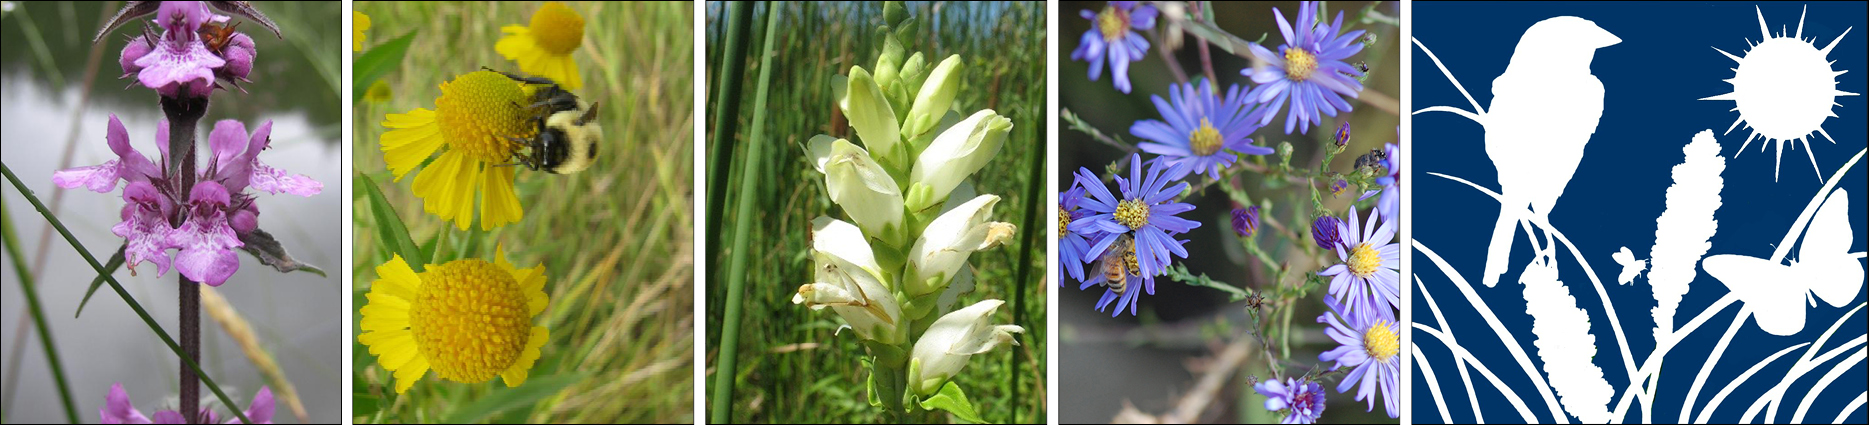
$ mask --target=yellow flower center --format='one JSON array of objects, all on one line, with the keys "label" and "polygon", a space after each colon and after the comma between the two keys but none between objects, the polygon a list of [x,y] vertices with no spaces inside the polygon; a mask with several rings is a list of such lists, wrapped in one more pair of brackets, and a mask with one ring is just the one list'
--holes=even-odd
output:
[{"label": "yellow flower center", "polygon": [[1368,355],[1376,360],[1386,364],[1392,360],[1399,351],[1399,343],[1398,336],[1389,328],[1387,320],[1379,319],[1371,325],[1364,335],[1363,344]]},{"label": "yellow flower center", "polygon": [[519,83],[497,73],[483,70],[462,75],[441,85],[442,95],[436,102],[437,123],[444,140],[449,146],[482,162],[504,164],[518,147],[509,137],[530,138],[536,129],[518,105],[531,102]]},{"label": "yellow flower center", "polygon": [[1213,127],[1211,123],[1205,116],[1200,119],[1200,126],[1190,134],[1189,138],[1191,151],[1197,156],[1204,156],[1211,155],[1219,151],[1222,145],[1222,140],[1221,135],[1217,129]]},{"label": "yellow flower center", "polygon": [[1063,236],[1067,231],[1067,227],[1072,221],[1070,212],[1065,210],[1061,205],[1059,208],[1058,235]]},{"label": "yellow flower center", "polygon": [[1148,224],[1149,212],[1149,206],[1139,199],[1131,199],[1120,202],[1113,214],[1114,218],[1117,222],[1126,226],[1133,230],[1138,229]]},{"label": "yellow flower center", "polygon": [[532,16],[529,28],[540,48],[555,55],[567,55],[580,46],[584,30],[584,19],[564,4],[556,1],[544,5]]},{"label": "yellow flower center", "polygon": [[1285,50],[1284,56],[1287,63],[1286,72],[1289,80],[1296,82],[1301,82],[1306,80],[1313,74],[1317,67],[1317,61],[1313,53],[1301,48],[1295,47],[1290,47]]},{"label": "yellow flower center", "polygon": [[421,275],[422,285],[409,313],[410,327],[418,349],[442,378],[460,382],[483,382],[493,378],[510,367],[519,357],[527,342],[531,326],[527,301],[518,283],[510,273],[484,260],[466,259],[431,267]]},{"label": "yellow flower center", "polygon": [[1354,275],[1361,278],[1369,278],[1376,272],[1381,260],[1380,256],[1370,244],[1366,242],[1358,245],[1352,249],[1346,262],[1347,266]]},{"label": "yellow flower center", "polygon": [[1111,5],[1098,14],[1097,25],[1107,43],[1114,43],[1124,37],[1129,30],[1129,13]]}]

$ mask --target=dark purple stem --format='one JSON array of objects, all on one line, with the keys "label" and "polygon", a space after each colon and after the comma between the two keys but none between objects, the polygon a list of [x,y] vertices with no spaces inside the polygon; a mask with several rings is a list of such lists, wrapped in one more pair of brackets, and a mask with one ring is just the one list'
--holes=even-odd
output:
[{"label": "dark purple stem", "polygon": [[[170,183],[175,185],[170,192],[172,205],[185,205],[196,179],[195,173],[197,159],[195,145],[197,124],[208,108],[208,98],[171,98],[161,97],[160,104],[170,124],[168,170]],[[187,365],[191,362],[199,364],[200,354],[200,292],[199,285],[178,272],[180,344],[188,359],[180,359],[180,412],[189,424],[200,423],[204,418],[199,418],[199,376]],[[179,227],[189,212],[187,207],[177,208],[169,218],[172,226]]]}]

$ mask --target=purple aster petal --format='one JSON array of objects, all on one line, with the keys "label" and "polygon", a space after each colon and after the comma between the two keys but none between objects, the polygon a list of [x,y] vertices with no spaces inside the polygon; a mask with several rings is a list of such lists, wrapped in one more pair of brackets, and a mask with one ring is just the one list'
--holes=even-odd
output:
[{"label": "purple aster petal", "polygon": [[1108,62],[1112,72],[1114,87],[1126,94],[1131,92],[1132,87],[1128,78],[1128,67],[1130,62],[1141,58],[1131,58],[1131,49],[1119,44],[1107,47]]},{"label": "purple aster petal", "polygon": [[1153,28],[1158,12],[1156,8],[1150,5],[1141,5],[1130,12],[1130,27],[1133,29],[1147,30]]}]

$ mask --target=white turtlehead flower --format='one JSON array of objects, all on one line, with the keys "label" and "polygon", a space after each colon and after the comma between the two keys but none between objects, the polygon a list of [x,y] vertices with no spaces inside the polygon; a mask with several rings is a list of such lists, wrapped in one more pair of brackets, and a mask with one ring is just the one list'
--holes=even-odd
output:
[{"label": "white turtlehead flower", "polygon": [[899,125],[893,108],[887,99],[883,90],[869,72],[860,67],[853,67],[848,78],[844,104],[846,116],[868,149],[880,155],[888,155],[900,140]]},{"label": "white turtlehead flower", "polygon": [[944,199],[951,190],[968,176],[979,170],[999,152],[1013,124],[1008,118],[999,115],[990,109],[980,111],[950,127],[935,138],[916,160],[910,176],[911,193],[918,202],[911,202],[910,206],[919,210]]},{"label": "white turtlehead flower", "polygon": [[814,310],[830,308],[842,317],[861,338],[897,345],[906,339],[896,332],[898,319],[902,316],[898,303],[877,272],[879,268],[861,231],[853,225],[826,217],[814,220],[814,282],[800,286],[792,300],[794,304],[803,304]]},{"label": "white turtlehead flower", "polygon": [[933,293],[943,288],[966,263],[971,253],[997,246],[1011,240],[1016,227],[1010,223],[989,221],[994,208],[1000,198],[991,194],[978,196],[944,213],[930,223],[909,251],[912,274],[905,283],[909,294],[918,295]]},{"label": "white turtlehead flower", "polygon": [[872,157],[869,152],[844,139],[835,139],[821,135],[810,140],[808,148],[819,171],[825,174],[828,195],[869,235],[883,235],[885,229],[901,224],[904,212],[902,195],[894,180]]},{"label": "white turtlehead flower", "polygon": [[942,385],[959,372],[966,364],[971,355],[979,354],[1010,345],[1018,345],[1012,334],[1025,331],[1022,327],[1014,325],[995,325],[990,322],[993,312],[1005,302],[997,299],[988,299],[949,313],[936,320],[915,343],[912,353],[910,370],[909,383],[914,393],[926,396],[938,392]]},{"label": "white turtlehead flower", "polygon": [[957,93],[960,82],[962,61],[959,55],[951,55],[938,64],[922,83],[906,118],[903,131],[909,138],[934,128],[938,122],[948,109]]}]

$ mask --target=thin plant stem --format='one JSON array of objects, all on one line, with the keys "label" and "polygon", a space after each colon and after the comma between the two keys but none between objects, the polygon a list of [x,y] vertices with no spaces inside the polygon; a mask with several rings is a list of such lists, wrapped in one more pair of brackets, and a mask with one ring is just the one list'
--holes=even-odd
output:
[{"label": "thin plant stem", "polygon": [[[1214,70],[1208,44],[1205,38],[1198,38],[1197,47],[1203,71],[1208,80],[1218,86],[1217,74]],[[1197,18],[1209,24],[1214,24],[1211,1],[1199,1],[1197,2],[1189,2],[1189,5],[1197,15]]]},{"label": "thin plant stem", "polygon": [[[779,11],[784,2],[772,2],[767,7],[766,31],[760,56],[760,68],[753,107],[754,113],[751,136],[748,140],[747,155],[744,161],[735,215],[735,230],[733,235],[729,271],[727,275],[727,298],[716,371],[711,422],[716,423],[730,423],[734,381],[737,375],[738,335],[743,307],[748,251],[752,236],[753,206],[757,199],[763,146],[772,142],[765,139],[765,115],[772,70],[773,47],[781,15]],[[716,134],[716,138],[732,136]]]},{"label": "thin plant stem", "polygon": [[[733,155],[731,143],[738,124],[738,109],[740,101],[740,84],[744,70],[745,45],[750,37],[751,21],[750,5],[744,1],[734,1],[725,3],[726,19],[723,51],[717,60],[722,69],[713,77],[717,79],[715,106],[712,117],[714,137],[708,151],[708,161],[707,212],[705,219],[708,229],[719,229],[720,216],[724,209],[716,206],[724,205],[729,170]],[[707,232],[710,236],[706,258],[713,258],[719,251],[719,235],[723,232]],[[714,261],[708,263],[710,276],[714,269]]]},{"label": "thin plant stem", "polygon": [[36,331],[39,335],[51,374],[54,380],[63,409],[68,421],[75,424],[79,421],[58,351],[37,294],[33,275],[29,273],[17,240],[16,230],[9,215],[4,210],[0,210],[0,238],[4,238],[4,244],[9,260],[14,267]]},{"label": "thin plant stem", "polygon": [[199,375],[186,365],[200,360],[200,284],[192,281],[178,273],[177,278],[179,290],[179,323],[181,344],[184,351],[183,365],[180,369],[180,411],[189,423],[200,423],[199,412]]},{"label": "thin plant stem", "polygon": [[[170,349],[176,355],[183,356],[183,350],[140,305],[82,244],[56,216],[52,215],[46,207],[17,177],[4,163],[0,163],[0,172],[34,207],[86,261],[112,288]],[[198,364],[184,356],[182,365],[198,374],[202,383],[210,389],[225,406],[230,406],[230,412],[243,423],[251,423],[244,412],[231,406],[237,406],[211,378],[201,371]]]}]

